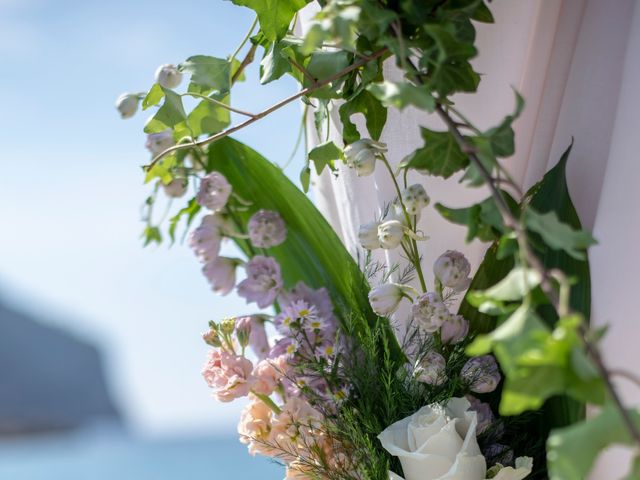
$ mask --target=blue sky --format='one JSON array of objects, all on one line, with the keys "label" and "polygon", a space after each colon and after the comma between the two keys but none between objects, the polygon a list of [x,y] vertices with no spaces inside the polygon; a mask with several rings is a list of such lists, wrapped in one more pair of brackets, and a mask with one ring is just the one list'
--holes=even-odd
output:
[{"label": "blue sky", "polygon": [[[142,185],[140,166],[149,160],[142,128],[147,116],[145,112],[128,121],[119,119],[113,101],[123,91],[144,91],[152,85],[155,68],[162,63],[177,63],[194,54],[225,56],[234,50],[253,20],[250,11],[222,0],[169,2],[141,1],[0,0],[0,68],[2,164],[3,181],[0,190],[0,293],[8,302],[101,343],[108,357],[110,384],[130,421],[140,433],[153,434],[234,429],[239,405],[220,405],[213,400],[199,374],[206,350],[199,337],[209,319],[248,312],[242,299],[214,296],[200,273],[200,266],[186,246],[141,248],[139,208],[149,189]],[[293,149],[302,111],[295,103],[236,135],[275,162],[283,165]],[[233,104],[255,112],[296,91],[292,81],[261,88],[257,82],[257,64],[248,70],[249,81],[234,91]],[[301,152],[287,171],[296,178],[301,166]]]}]

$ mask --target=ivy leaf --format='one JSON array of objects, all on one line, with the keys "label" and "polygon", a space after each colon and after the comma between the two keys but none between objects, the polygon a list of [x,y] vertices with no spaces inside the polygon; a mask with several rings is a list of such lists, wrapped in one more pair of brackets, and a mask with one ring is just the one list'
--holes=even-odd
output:
[{"label": "ivy leaf", "polygon": [[341,149],[335,145],[334,141],[328,141],[313,148],[308,154],[308,158],[314,162],[317,174],[320,175],[327,165],[332,171],[335,168],[333,164],[334,160],[342,159],[343,153]]},{"label": "ivy leaf", "polygon": [[494,300],[505,301],[516,301],[521,299],[539,285],[541,281],[541,277],[536,271],[520,267],[516,267],[502,280],[488,289],[483,291],[472,291],[466,296],[469,303],[479,308],[483,302]]},{"label": "ivy leaf", "polygon": [[158,110],[154,116],[149,119],[144,128],[144,133],[156,133],[172,128],[180,123],[185,121],[187,116],[182,103],[182,97],[173,91],[160,86],[165,98],[163,105]]},{"label": "ivy leaf", "polygon": [[493,154],[498,157],[507,157],[513,155],[515,150],[514,137],[514,132],[512,126],[513,121],[519,117],[524,107],[524,98],[516,91],[516,108],[513,114],[506,117],[498,126],[486,131],[483,136],[489,140]]},{"label": "ivy leaf", "polygon": [[234,4],[247,7],[255,11],[259,20],[261,30],[268,40],[275,41],[284,37],[295,14],[299,10],[307,4],[307,0],[231,0]]},{"label": "ivy leaf", "polygon": [[201,206],[197,202],[195,197],[189,201],[187,206],[178,211],[177,214],[170,218],[168,231],[172,245],[175,241],[175,233],[179,222],[181,218],[185,215],[187,216],[186,224],[185,228],[188,229],[194,218],[201,209]]},{"label": "ivy leaf", "polygon": [[464,61],[472,58],[477,54],[477,50],[471,42],[460,41],[441,25],[431,24],[427,24],[423,28],[426,33],[434,40],[438,50],[438,62]]},{"label": "ivy leaf", "polygon": [[331,52],[321,51],[312,54],[306,67],[307,71],[316,79],[321,80],[329,77],[345,68],[349,65],[349,54],[344,51]]},{"label": "ivy leaf", "polygon": [[345,144],[349,144],[360,139],[360,135],[355,125],[351,120],[352,115],[358,113],[362,113],[365,117],[367,129],[371,138],[375,140],[379,140],[387,119],[387,110],[378,99],[373,96],[370,92],[364,90],[340,106],[339,110],[339,114],[343,127],[343,136]]},{"label": "ivy leaf", "polygon": [[[202,134],[211,134],[220,132],[230,124],[230,114],[229,110],[206,100],[202,100],[188,115],[188,124],[191,130],[192,135],[197,137]],[[213,98],[224,103],[228,104],[229,100],[229,96],[214,95]]]},{"label": "ivy leaf", "polygon": [[144,248],[152,243],[162,244],[162,235],[158,227],[148,225],[144,230],[142,235],[143,241]]},{"label": "ivy leaf", "polygon": [[265,54],[260,64],[260,84],[266,84],[280,78],[285,74],[291,72],[291,65],[282,51],[283,45],[281,42],[274,42],[265,50]]},{"label": "ivy leaf", "polygon": [[542,237],[547,245],[556,250],[563,250],[572,257],[578,260],[584,260],[586,257],[583,250],[596,243],[595,239],[587,232],[583,230],[575,230],[570,226],[560,221],[555,211],[550,211],[544,214],[539,213],[530,208],[526,211],[525,220],[528,228],[537,233]]},{"label": "ivy leaf", "polygon": [[[435,205],[436,210],[446,219],[453,223],[466,226],[468,230],[466,242],[470,242],[475,238],[485,242],[493,241],[499,238],[501,234],[505,232],[505,228],[503,222],[502,217],[492,196],[483,201],[470,207],[456,209],[447,207],[439,203]],[[517,214],[519,208],[515,200],[507,192],[502,191],[503,196],[513,212]]]},{"label": "ivy leaf", "polygon": [[[565,428],[552,431],[547,441],[549,474],[550,479],[575,480],[582,480],[588,476],[599,453],[604,449],[614,444],[632,445],[633,443],[625,426],[620,414],[613,405],[605,405],[598,415],[580,423]],[[628,411],[633,421],[640,428],[640,412],[636,409]],[[637,461],[634,467],[638,471]],[[628,478],[638,478],[636,475]]]},{"label": "ivy leaf", "polygon": [[231,84],[231,65],[228,60],[204,55],[199,55],[190,57],[182,63],[178,65],[178,69],[182,72],[191,74],[191,83],[189,87],[189,92],[208,93],[212,91],[217,91],[221,93],[225,93],[229,91]]},{"label": "ivy leaf", "polygon": [[167,155],[154,164],[146,173],[144,183],[149,183],[152,179],[158,178],[165,184],[170,183],[173,179],[172,170],[177,164],[177,157],[174,151],[173,153]]},{"label": "ivy leaf", "polygon": [[159,84],[155,83],[142,101],[142,109],[145,110],[151,106],[157,105],[164,97],[164,92]]},{"label": "ivy leaf", "polygon": [[422,136],[425,142],[424,146],[414,152],[402,161],[401,166],[402,167],[415,169],[421,173],[448,178],[455,173],[465,168],[470,163],[467,155],[463,153],[455,139],[450,132],[436,132],[422,127]]},{"label": "ivy leaf", "polygon": [[411,105],[429,112],[433,112],[435,108],[435,99],[424,86],[418,86],[405,82],[400,82],[384,81],[383,83],[371,84],[366,88],[386,106],[392,106],[401,110],[410,105]]}]

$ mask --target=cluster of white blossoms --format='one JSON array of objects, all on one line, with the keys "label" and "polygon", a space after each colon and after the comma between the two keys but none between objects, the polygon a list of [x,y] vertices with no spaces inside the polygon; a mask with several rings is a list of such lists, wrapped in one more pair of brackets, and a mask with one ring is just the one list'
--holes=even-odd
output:
[{"label": "cluster of white blossoms", "polygon": [[344,150],[344,158],[347,165],[351,168],[355,169],[357,176],[366,176],[370,175],[374,172],[377,160],[382,159],[385,152],[387,151],[386,144],[369,139],[362,139],[349,144]]}]

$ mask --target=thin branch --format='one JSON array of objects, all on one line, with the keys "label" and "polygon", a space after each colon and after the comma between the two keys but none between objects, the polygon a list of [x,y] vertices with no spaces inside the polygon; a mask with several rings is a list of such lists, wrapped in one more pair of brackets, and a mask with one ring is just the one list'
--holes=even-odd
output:
[{"label": "thin branch", "polygon": [[316,84],[317,83],[317,79],[304,67],[298,63],[295,59],[291,58],[288,58],[289,62],[298,70],[311,82],[312,86]]},{"label": "thin branch", "polygon": [[[250,125],[276,111],[290,103],[321,88],[330,83],[359,68],[366,64],[369,60],[360,60],[323,80],[319,81],[314,85],[304,89],[293,95],[282,100],[245,121],[237,125],[199,141],[176,145],[165,150],[152,159],[150,164],[144,167],[145,171],[149,171],[158,162],[168,154],[185,149],[197,147],[203,147],[225,137]],[[389,49],[383,48],[373,54],[371,58],[373,60],[383,56]]]},{"label": "thin branch", "polygon": [[180,95],[183,96],[190,96],[204,99],[211,103],[215,105],[236,113],[246,116],[251,117],[251,118],[255,116],[254,114],[235,108],[225,103],[205,95],[194,92],[187,92]]}]

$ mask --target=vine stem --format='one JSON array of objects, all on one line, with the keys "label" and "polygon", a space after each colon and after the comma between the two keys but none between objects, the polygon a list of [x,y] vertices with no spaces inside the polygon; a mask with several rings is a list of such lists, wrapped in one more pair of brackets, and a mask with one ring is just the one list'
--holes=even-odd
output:
[{"label": "vine stem", "polygon": [[230,58],[230,62],[231,62],[235,59],[251,36],[254,30],[258,23],[258,17],[256,16],[250,28],[245,36]]},{"label": "vine stem", "polygon": [[185,92],[179,96],[191,96],[197,98],[201,98],[215,105],[223,108],[235,113],[237,113],[251,118],[255,116],[254,114],[238,109],[218,100],[205,95],[194,92]]},{"label": "vine stem", "polygon": [[244,122],[201,140],[175,145],[165,150],[152,159],[151,163],[143,168],[148,171],[163,158],[167,155],[177,151],[197,147],[203,147],[232,134],[250,125],[276,111],[294,101],[317,90],[359,68],[371,61],[381,57],[389,50],[385,47],[373,53],[369,59],[362,59],[326,78],[317,82],[313,85],[298,92],[280,101],[268,108],[256,114]]},{"label": "vine stem", "polygon": [[[519,221],[510,210],[500,190],[496,185],[493,177],[476,154],[472,145],[468,143],[457,127],[455,122],[440,104],[436,104],[436,112],[445,123],[463,152],[467,153],[470,160],[480,172],[491,191],[493,197],[497,204],[506,226],[512,229],[516,233],[519,246],[527,262],[541,277],[541,287],[557,311],[570,315],[574,313],[567,305],[563,305],[551,281],[550,273],[532,250],[528,242],[526,231]],[[588,329],[582,323],[579,327],[580,337],[587,354],[594,363],[604,382],[609,395],[615,404],[629,433],[636,443],[640,446],[640,431],[635,424],[611,380],[611,373],[606,366],[599,350],[588,338]]]}]

